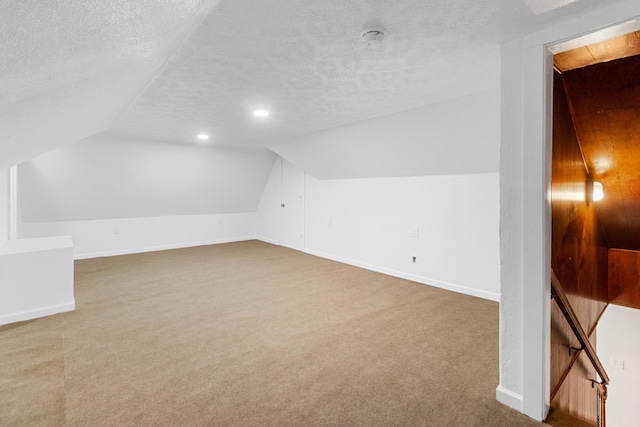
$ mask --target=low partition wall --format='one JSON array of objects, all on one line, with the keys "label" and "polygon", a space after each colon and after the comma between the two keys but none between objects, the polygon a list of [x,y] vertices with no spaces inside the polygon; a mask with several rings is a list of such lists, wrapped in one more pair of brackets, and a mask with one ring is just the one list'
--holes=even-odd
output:
[{"label": "low partition wall", "polygon": [[75,309],[74,286],[73,242],[70,236],[11,240],[4,242],[0,248],[0,325],[22,321],[73,310]]},{"label": "low partition wall", "polygon": [[253,239],[255,235],[255,212],[245,213],[211,214],[203,215],[186,215],[151,217],[46,222],[22,222],[19,226],[18,235],[22,238],[63,235],[71,235],[74,243],[74,259],[83,259],[172,249]]}]

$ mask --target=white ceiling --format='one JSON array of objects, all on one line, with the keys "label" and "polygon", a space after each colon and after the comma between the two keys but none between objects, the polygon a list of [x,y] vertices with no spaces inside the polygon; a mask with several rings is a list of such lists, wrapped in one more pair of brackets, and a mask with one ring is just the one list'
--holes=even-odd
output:
[{"label": "white ceiling", "polygon": [[[24,117],[40,117],[70,126],[79,113],[78,131],[56,132],[57,139],[84,137],[102,131],[139,138],[194,144],[196,133],[210,132],[213,145],[260,146],[267,140],[297,136],[499,86],[499,45],[513,38],[616,1],[594,0],[346,0],[219,0],[87,0],[80,2],[25,0],[0,3],[0,107],[3,142],[10,144],[27,143],[48,133],[46,128],[35,136],[26,131],[31,122]],[[358,37],[362,28],[375,24],[388,29],[383,44],[375,48],[363,44]],[[259,107],[270,109],[272,116],[258,121],[249,113]],[[103,115],[105,120],[93,123],[91,119]]]},{"label": "white ceiling", "polygon": [[191,33],[206,16],[215,3],[207,0],[98,0],[64,1],[21,0],[17,1],[0,1],[0,169],[16,164],[66,143],[75,141],[107,129],[122,113],[140,91],[153,79]]}]

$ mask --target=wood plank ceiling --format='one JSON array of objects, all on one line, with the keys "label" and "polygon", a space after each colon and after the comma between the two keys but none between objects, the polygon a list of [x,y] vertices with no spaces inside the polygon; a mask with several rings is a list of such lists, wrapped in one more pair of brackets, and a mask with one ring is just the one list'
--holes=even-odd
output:
[{"label": "wood plank ceiling", "polygon": [[593,179],[603,183],[605,197],[595,205],[610,248],[640,250],[640,32],[634,32],[619,38],[561,53],[555,56],[554,61],[557,70],[561,72],[576,131],[588,172]]}]

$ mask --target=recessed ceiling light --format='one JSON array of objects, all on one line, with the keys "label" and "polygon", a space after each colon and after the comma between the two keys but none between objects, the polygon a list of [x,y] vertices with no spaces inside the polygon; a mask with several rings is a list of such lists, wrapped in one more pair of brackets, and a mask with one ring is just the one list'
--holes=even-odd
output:
[{"label": "recessed ceiling light", "polygon": [[256,110],[253,112],[254,116],[259,117],[265,117],[269,116],[269,112],[266,110]]},{"label": "recessed ceiling light", "polygon": [[197,137],[198,140],[207,140],[209,139],[209,135],[205,134],[198,134]]}]

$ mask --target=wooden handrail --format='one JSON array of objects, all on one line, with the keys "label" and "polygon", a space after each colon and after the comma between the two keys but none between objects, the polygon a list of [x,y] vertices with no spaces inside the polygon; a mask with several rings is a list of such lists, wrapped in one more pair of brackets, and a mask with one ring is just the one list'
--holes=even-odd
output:
[{"label": "wooden handrail", "polygon": [[586,352],[587,356],[596,370],[601,380],[600,384],[605,386],[609,384],[610,380],[587,335],[581,325],[569,302],[566,293],[555,274],[552,270],[551,273],[552,295],[566,319],[584,351]]}]

